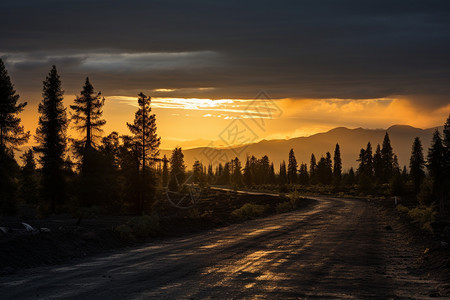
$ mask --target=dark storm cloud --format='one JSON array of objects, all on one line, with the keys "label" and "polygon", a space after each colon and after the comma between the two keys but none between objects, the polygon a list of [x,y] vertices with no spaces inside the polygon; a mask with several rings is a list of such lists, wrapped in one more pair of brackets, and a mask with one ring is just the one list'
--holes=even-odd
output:
[{"label": "dark storm cloud", "polygon": [[[376,98],[394,95],[414,95],[411,99],[424,106],[437,107],[449,103],[447,96],[450,90],[450,2],[444,1],[215,1],[16,1],[1,2],[0,37],[0,50],[18,85],[26,87],[26,82],[38,76],[40,80],[54,62],[62,72],[66,90],[78,91],[84,75],[91,75],[106,94],[163,88],[182,89],[169,95],[187,96],[251,98],[261,89],[268,91],[272,97],[325,98]],[[210,89],[199,91],[194,88],[215,87]]]}]

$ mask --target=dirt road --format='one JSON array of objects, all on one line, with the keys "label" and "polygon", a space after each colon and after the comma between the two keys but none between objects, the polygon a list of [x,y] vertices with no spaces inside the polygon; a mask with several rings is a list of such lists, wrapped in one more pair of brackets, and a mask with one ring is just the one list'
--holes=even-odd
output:
[{"label": "dirt road", "polygon": [[[29,269],[7,277],[0,278],[0,299],[49,298],[103,299],[190,298],[308,298],[322,297],[329,298],[426,298],[442,295],[443,283],[418,277],[413,271],[421,250],[407,243],[407,239],[395,223],[390,222],[366,201],[325,198],[318,198],[317,204],[306,210],[277,215],[181,238],[152,243],[140,248],[125,250],[67,265]],[[386,230],[385,225],[391,225],[393,230]]]}]

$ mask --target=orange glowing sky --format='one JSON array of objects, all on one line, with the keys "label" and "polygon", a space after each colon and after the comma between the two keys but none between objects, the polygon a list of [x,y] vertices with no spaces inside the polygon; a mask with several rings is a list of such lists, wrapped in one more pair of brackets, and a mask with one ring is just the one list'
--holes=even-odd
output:
[{"label": "orange glowing sky", "polygon": [[[157,119],[158,133],[161,137],[161,149],[171,149],[178,145],[187,148],[209,145],[219,147],[227,146],[220,137],[221,133],[234,119],[241,118],[255,134],[255,138],[248,142],[256,142],[263,139],[286,139],[302,136],[307,136],[341,126],[352,128],[360,127],[369,128],[387,128],[392,125],[403,124],[421,128],[427,128],[441,125],[450,111],[450,105],[426,112],[411,105],[408,99],[400,98],[362,99],[274,99],[260,98],[255,100],[249,99],[218,99],[155,97],[152,101],[152,110]],[[132,122],[137,106],[137,97],[131,96],[105,96],[104,117],[107,122],[103,129],[105,135],[115,130],[122,134],[130,134],[125,122]],[[23,123],[27,129],[34,133],[38,121],[37,104],[32,102],[21,115]],[[65,95],[65,103],[67,107],[73,100],[76,95]],[[68,133],[76,138],[77,133],[71,128]],[[34,139],[30,139],[30,144],[34,144]]]}]

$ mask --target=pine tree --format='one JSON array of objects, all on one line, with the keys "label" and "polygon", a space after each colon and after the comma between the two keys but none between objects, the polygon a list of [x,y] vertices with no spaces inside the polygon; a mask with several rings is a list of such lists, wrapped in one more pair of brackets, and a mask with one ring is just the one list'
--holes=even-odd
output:
[{"label": "pine tree", "polygon": [[66,196],[65,192],[64,165],[64,155],[66,148],[66,133],[68,122],[66,111],[63,105],[63,92],[61,88],[61,80],[54,65],[43,83],[43,98],[38,109],[40,114],[38,127],[36,130],[35,138],[39,145],[33,149],[40,154],[40,162],[42,166],[42,195],[45,201],[50,202],[50,212],[55,213],[57,204],[62,204]]},{"label": "pine tree", "polygon": [[275,184],[276,182],[276,177],[274,167],[273,161],[270,165],[269,176],[269,183],[271,184]]},{"label": "pine tree", "polygon": [[[164,155],[163,160],[162,178],[162,185],[163,187],[167,187],[169,180],[169,176],[168,161],[166,155]],[[211,167],[212,169],[212,166]]]},{"label": "pine tree", "polygon": [[325,160],[326,164],[326,184],[331,184],[333,176],[333,165],[330,152],[328,152],[327,151]]},{"label": "pine tree", "polygon": [[155,186],[151,183],[155,181],[152,176],[147,177],[147,173],[150,173],[150,166],[154,163],[155,159],[159,154],[160,137],[157,136],[156,130],[157,130],[155,114],[151,114],[151,98],[141,93],[138,96],[138,102],[139,108],[135,115],[134,124],[127,123],[128,128],[134,134],[133,141],[135,144],[140,157],[141,169],[141,187],[140,191],[141,195],[138,207],[139,212],[143,211],[147,200],[154,201],[154,193],[151,193],[147,190]]},{"label": "pine tree", "polygon": [[444,156],[446,176],[448,180],[448,184],[447,187],[450,187],[450,114],[445,123],[444,125],[443,136]]},{"label": "pine tree", "polygon": [[30,149],[24,153],[21,157],[24,165],[21,169],[20,191],[21,197],[26,203],[31,204],[38,204],[38,198],[37,196],[38,192],[38,188],[36,167],[36,163],[34,158],[33,151]]},{"label": "pine tree", "polygon": [[374,174],[376,181],[380,181],[383,177],[383,163],[380,145],[378,144],[374,155],[373,156],[373,164]]},{"label": "pine tree", "polygon": [[194,163],[193,168],[193,182],[196,183],[202,183],[203,181],[203,166],[200,161],[196,160]]},{"label": "pine tree", "polygon": [[8,150],[12,151],[17,149],[17,147],[27,142],[31,132],[25,132],[24,127],[20,124],[21,120],[17,115],[22,112],[27,103],[28,102],[17,104],[19,96],[14,89],[14,87],[8,75],[2,59],[0,57],[0,151],[5,152]]},{"label": "pine tree", "polygon": [[341,158],[340,147],[338,143],[337,143],[335,147],[334,156],[333,176],[337,183],[339,182],[342,176],[342,162]]},{"label": "pine tree", "polygon": [[132,136],[124,135],[121,137],[122,143],[119,148],[118,162],[119,160],[121,178],[123,182],[123,190],[122,201],[124,202],[125,206],[131,208],[131,213],[136,213],[141,196],[140,167],[140,154]]},{"label": "pine tree", "polygon": [[373,160],[371,143],[369,142],[367,145],[366,149],[361,149],[358,161],[360,162],[357,172],[359,176],[363,176],[368,178],[372,178],[374,173],[373,170]]},{"label": "pine tree", "polygon": [[29,132],[24,132],[24,127],[20,124],[21,120],[17,115],[22,112],[27,103],[16,104],[20,97],[16,93],[9,77],[2,59],[0,57],[0,214],[13,214],[16,212],[17,184],[17,178],[19,174],[19,168],[14,157],[14,150],[17,150],[17,147],[27,142],[30,134]]},{"label": "pine tree", "polygon": [[260,183],[262,184],[266,184],[270,183],[270,163],[269,159],[267,155],[264,155],[258,162],[258,171],[260,179]]},{"label": "pine tree", "polygon": [[365,157],[366,157],[365,153],[365,149],[361,148],[360,151],[359,158],[356,160],[360,163],[359,164],[357,171],[358,176],[359,176],[365,173],[366,168],[365,161],[366,163]]},{"label": "pine tree", "polygon": [[427,166],[429,174],[433,181],[433,192],[437,197],[440,203],[441,210],[445,209],[447,205],[444,195],[443,196],[444,187],[443,187],[445,171],[444,170],[445,163],[444,156],[444,149],[439,131],[436,129],[433,135],[431,147],[429,149],[427,159]]},{"label": "pine tree", "polygon": [[224,185],[228,185],[230,184],[231,168],[230,163],[228,162],[224,164],[222,172],[219,179],[219,184]]},{"label": "pine tree", "polygon": [[169,189],[173,191],[177,191],[185,181],[185,170],[186,168],[184,162],[184,155],[182,152],[182,148],[180,147],[176,147],[172,152],[171,158],[170,159],[171,169],[171,173],[169,183]]},{"label": "pine tree", "polygon": [[79,96],[74,99],[75,105],[69,106],[74,112],[71,118],[74,128],[82,133],[84,137],[81,140],[75,141],[75,153],[81,157],[81,172],[79,182],[78,197],[82,206],[91,206],[95,204],[103,204],[104,196],[108,192],[105,186],[106,177],[110,175],[105,172],[106,162],[101,155],[95,148],[95,142],[99,139],[102,132],[101,127],[107,122],[101,118],[103,113],[104,98],[101,98],[101,93],[95,94],[94,89],[88,78],[86,78],[85,84]]},{"label": "pine tree", "polygon": [[288,164],[287,175],[288,183],[291,184],[295,184],[297,181],[297,170],[298,166],[293,149],[291,149],[289,153],[289,159]]},{"label": "pine tree", "polygon": [[281,161],[283,162],[280,165],[279,182],[280,185],[283,185],[287,184],[287,174],[286,165],[285,161]]},{"label": "pine tree", "polygon": [[244,169],[243,180],[246,187],[251,188],[253,185],[253,177],[252,166],[251,166],[249,157],[247,155],[246,162]]},{"label": "pine tree", "polygon": [[102,110],[105,99],[101,97],[101,93],[94,94],[94,88],[87,77],[85,83],[80,95],[74,99],[75,105],[71,105],[70,107],[74,112],[70,120],[74,121],[74,126],[77,130],[85,133],[82,142],[83,149],[90,149],[93,147],[95,139],[100,137],[102,131],[101,127],[107,122],[102,117],[103,112]]},{"label": "pine tree", "polygon": [[384,183],[389,182],[393,174],[393,160],[394,158],[393,149],[390,143],[390,141],[388,133],[386,132],[383,142],[382,146],[381,153],[383,168],[383,173],[382,182]]},{"label": "pine tree", "polygon": [[410,175],[413,182],[414,191],[416,195],[420,191],[420,187],[425,176],[424,168],[425,166],[425,162],[423,153],[423,149],[419,137],[416,137],[413,142],[411,155],[410,160]]},{"label": "pine tree", "polygon": [[300,184],[305,185],[309,184],[309,176],[307,168],[307,164],[303,163],[300,165],[299,174],[299,180]]},{"label": "pine tree", "polygon": [[374,173],[373,170],[373,164],[372,147],[370,142],[368,142],[366,149],[364,152],[365,167],[364,172],[365,174],[371,178],[372,178]]},{"label": "pine tree", "polygon": [[398,160],[398,158],[396,154],[394,154],[393,165],[393,175],[401,175],[401,172]]},{"label": "pine tree", "polygon": [[317,174],[317,166],[316,159],[314,155],[315,154],[311,154],[310,165],[310,183],[312,184],[316,184],[317,177],[316,172]]},{"label": "pine tree", "polygon": [[[93,155],[89,158],[90,155],[86,156],[94,162],[89,163],[91,171],[88,175],[84,172],[80,175],[87,185],[79,187],[79,190],[84,190],[84,192],[90,196],[89,204],[96,204],[104,206],[105,209],[109,209],[117,212],[120,208],[121,203],[120,194],[120,190],[121,184],[124,180],[120,178],[119,162],[120,146],[120,140],[118,132],[113,131],[107,136],[102,138],[98,150],[88,149]],[[78,193],[79,197],[83,193]]]},{"label": "pine tree", "polygon": [[243,182],[242,178],[241,165],[241,163],[237,156],[231,163],[232,167],[232,183],[237,187],[242,187]]},{"label": "pine tree", "polygon": [[444,155],[444,149],[439,131],[436,129],[433,135],[431,148],[429,150],[427,160],[428,161],[427,166],[429,173],[431,177],[438,181],[442,179],[443,175]]},{"label": "pine tree", "polygon": [[355,184],[356,178],[355,173],[353,168],[351,167],[348,173],[348,180],[347,180],[349,185],[351,186]]}]

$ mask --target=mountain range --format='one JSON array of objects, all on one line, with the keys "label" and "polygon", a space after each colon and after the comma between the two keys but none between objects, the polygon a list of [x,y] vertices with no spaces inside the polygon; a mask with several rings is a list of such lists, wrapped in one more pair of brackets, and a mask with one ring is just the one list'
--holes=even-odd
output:
[{"label": "mountain range", "polygon": [[[442,127],[436,127],[427,129],[421,129],[406,125],[395,125],[385,129],[367,129],[361,128],[351,129],[343,127],[335,128],[323,133],[316,134],[306,137],[300,137],[284,140],[263,140],[259,142],[238,147],[224,149],[220,149],[205,147],[201,147],[189,149],[183,149],[185,163],[188,169],[191,169],[195,160],[199,160],[205,165],[211,164],[216,165],[221,161],[223,162],[237,157],[241,160],[243,168],[245,164],[246,156],[254,155],[259,158],[266,154],[274,164],[275,170],[278,171],[279,165],[284,159],[287,163],[289,150],[293,148],[298,164],[303,162],[309,164],[312,152],[314,154],[317,161],[328,152],[330,151],[332,158],[336,143],[339,143],[344,170],[357,167],[358,163],[357,161],[361,148],[366,148],[368,142],[371,142],[374,153],[378,143],[382,144],[386,132],[388,132],[394,152],[398,157],[400,167],[409,166],[409,160],[411,153],[412,144],[415,137],[419,137],[422,142],[425,158],[431,142],[432,136],[436,128],[442,132]],[[161,156],[165,155],[169,158],[171,154],[171,150],[160,150]]]}]

